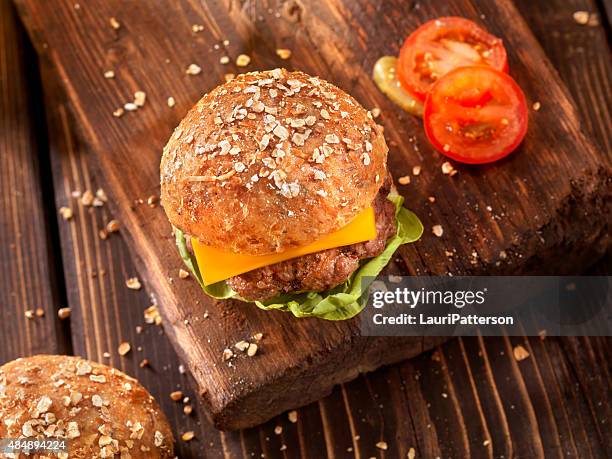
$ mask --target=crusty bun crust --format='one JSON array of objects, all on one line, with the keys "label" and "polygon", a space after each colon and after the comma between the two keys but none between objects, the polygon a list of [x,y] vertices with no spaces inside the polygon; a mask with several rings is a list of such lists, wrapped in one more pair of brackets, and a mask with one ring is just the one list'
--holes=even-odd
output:
[{"label": "crusty bun crust", "polygon": [[40,355],[11,361],[0,368],[0,438],[42,439],[51,437],[67,439],[70,458],[87,459],[96,457],[173,458],[173,437],[167,420],[150,394],[134,379],[115,369],[76,357]]},{"label": "crusty bun crust", "polygon": [[276,69],[271,71],[244,74],[216,88],[202,98],[177,127],[165,148],[161,163],[161,201],[171,223],[189,235],[197,237],[201,242],[228,251],[256,255],[268,254],[308,244],[346,225],[361,211],[371,205],[386,175],[387,148],[382,129],[355,99],[326,81],[298,72]]}]

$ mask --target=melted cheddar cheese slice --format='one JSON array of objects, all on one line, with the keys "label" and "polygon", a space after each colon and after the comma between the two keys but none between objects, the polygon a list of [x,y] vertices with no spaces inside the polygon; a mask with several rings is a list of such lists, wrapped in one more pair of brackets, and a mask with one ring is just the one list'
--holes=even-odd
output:
[{"label": "melted cheddar cheese slice", "polygon": [[279,253],[257,256],[226,252],[200,243],[195,237],[191,239],[193,250],[205,285],[209,285],[252,270],[301,256],[333,248],[345,246],[374,239],[376,235],[375,215],[374,210],[370,207],[361,212],[346,226],[335,232],[328,235],[313,243]]}]

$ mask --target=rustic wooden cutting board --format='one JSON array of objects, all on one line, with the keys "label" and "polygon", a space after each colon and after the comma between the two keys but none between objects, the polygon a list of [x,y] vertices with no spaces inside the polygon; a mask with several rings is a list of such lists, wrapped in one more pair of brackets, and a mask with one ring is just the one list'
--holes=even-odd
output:
[{"label": "rustic wooden cutting board", "polygon": [[[214,423],[220,428],[233,429],[257,424],[279,412],[321,397],[335,384],[385,364],[418,354],[440,339],[376,339],[359,337],[356,321],[336,323],[292,318],[289,314],[262,311],[241,302],[214,302],[202,294],[194,281],[177,278],[182,265],[162,209],[146,205],[147,197],[159,195],[159,160],[165,140],[188,109],[205,93],[224,80],[223,74],[246,70],[218,63],[221,56],[245,53],[253,58],[246,71],[285,66],[321,76],[351,93],[366,107],[380,107],[390,149],[389,167],[395,177],[410,175],[414,165],[423,168],[408,186],[399,186],[408,206],[420,216],[427,230],[420,243],[402,247],[391,269],[408,274],[487,274],[541,272],[576,272],[607,247],[610,215],[610,170],[604,154],[596,151],[584,137],[570,99],[524,22],[509,1],[406,2],[398,0],[379,2],[341,0],[325,1],[128,2],[91,0],[83,3],[16,1],[39,53],[52,61],[72,103],[74,119],[96,156],[89,159],[99,167],[129,243],[140,262],[140,273],[154,291],[165,319],[165,327],[192,372]],[[382,54],[396,54],[404,37],[424,20],[443,15],[461,15],[475,20],[506,41],[512,74],[524,89],[530,102],[540,102],[542,110],[530,112],[530,129],[522,147],[509,158],[490,166],[470,167],[454,164],[460,173],[451,177],[440,172],[445,159],[428,146],[420,121],[400,111],[380,94],[369,77],[374,63]],[[255,358],[240,358],[230,365],[222,359],[222,350],[258,332],[265,334]],[[146,106],[116,119],[111,113],[131,99],[138,89],[147,92]],[[291,59],[283,62],[275,54],[277,47],[293,50]],[[199,75],[186,75],[185,70],[193,62],[203,69]],[[430,230],[439,223],[445,231],[439,239]],[[114,70],[114,79],[103,78],[106,70]],[[173,108],[167,106],[169,96],[177,101]],[[121,27],[112,28],[110,18],[116,19]],[[194,33],[192,25],[203,25],[203,30]]]}]

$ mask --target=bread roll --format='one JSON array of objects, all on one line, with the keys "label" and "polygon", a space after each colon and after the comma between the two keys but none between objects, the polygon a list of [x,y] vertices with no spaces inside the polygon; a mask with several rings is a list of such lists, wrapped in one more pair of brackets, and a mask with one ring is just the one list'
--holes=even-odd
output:
[{"label": "bread roll", "polygon": [[171,223],[187,234],[198,238],[202,243],[228,251],[254,255],[270,254],[311,243],[346,225],[359,213],[372,203],[387,174],[386,163],[388,149],[381,128],[355,99],[330,83],[303,73],[277,69],[244,74],[210,91],[190,110],[176,129],[165,147],[161,163],[161,201]]},{"label": "bread roll", "polygon": [[138,381],[113,368],[76,357],[66,356],[41,355],[15,360],[0,367],[0,438],[44,439],[49,438],[67,439],[69,456],[60,453],[59,458],[66,457],[79,459],[104,458],[173,458],[173,437],[168,421],[153,398]]}]

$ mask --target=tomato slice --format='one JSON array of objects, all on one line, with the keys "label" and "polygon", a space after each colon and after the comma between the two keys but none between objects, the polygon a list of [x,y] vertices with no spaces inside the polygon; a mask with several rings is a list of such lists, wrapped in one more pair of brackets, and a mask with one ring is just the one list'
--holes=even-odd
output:
[{"label": "tomato slice", "polygon": [[456,68],[465,66],[486,65],[501,71],[508,71],[507,54],[502,40],[490,34],[473,22],[467,19],[458,17],[442,17],[423,24],[406,39],[401,49],[397,69],[399,79],[404,88],[423,101],[432,85],[442,76]]},{"label": "tomato slice", "polygon": [[439,79],[432,87],[424,106],[424,125],[427,136],[436,149],[448,157],[464,163],[476,164],[492,162],[504,157],[516,149],[526,135],[528,120],[528,111],[525,96],[518,84],[507,74],[486,66],[474,66],[455,69]]}]

